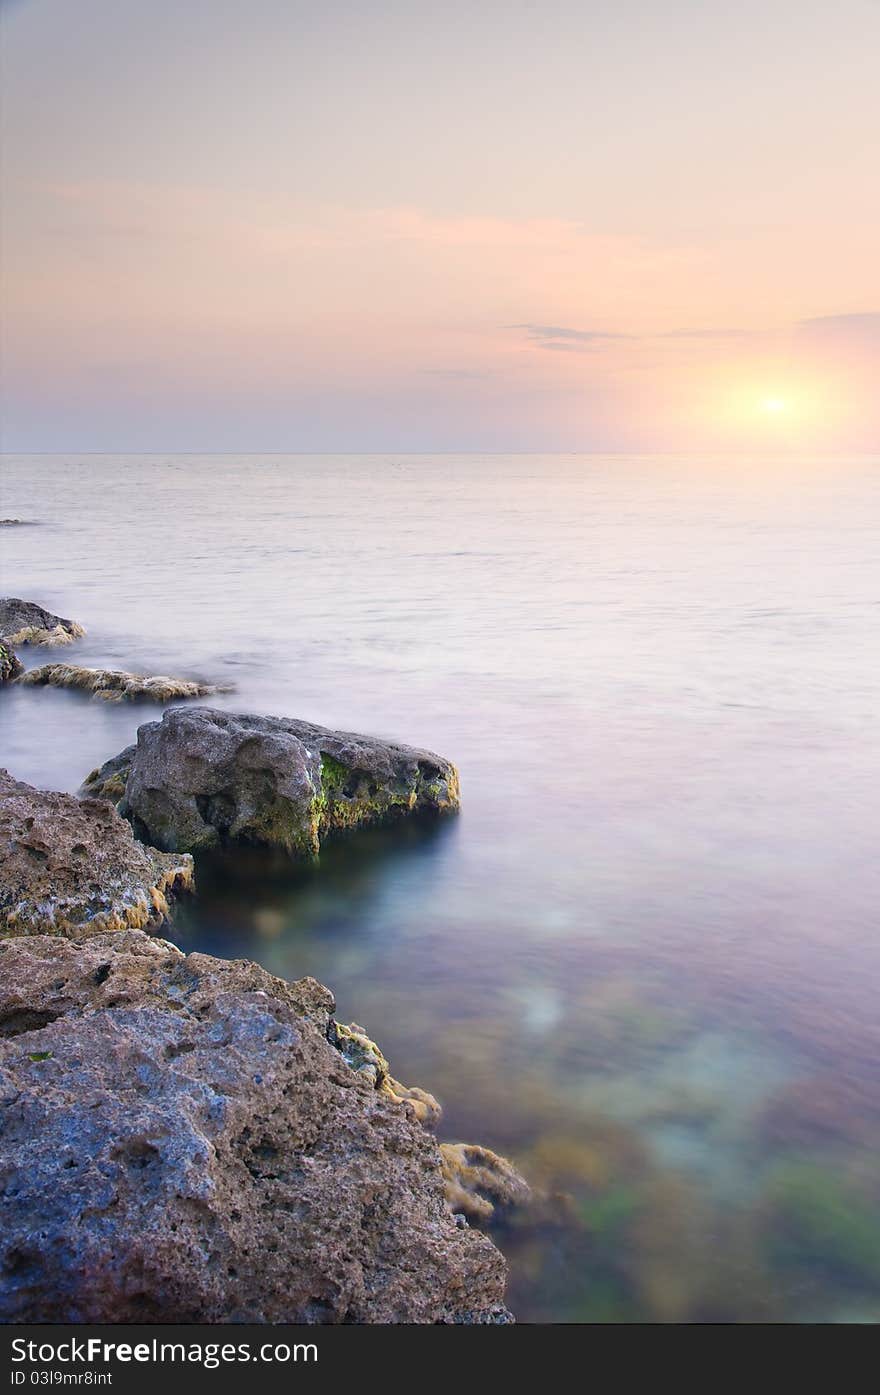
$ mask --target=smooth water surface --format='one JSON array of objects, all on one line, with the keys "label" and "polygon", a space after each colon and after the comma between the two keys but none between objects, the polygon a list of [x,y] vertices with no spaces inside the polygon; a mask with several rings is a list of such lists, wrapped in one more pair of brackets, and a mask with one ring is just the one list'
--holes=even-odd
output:
[{"label": "smooth water surface", "polygon": [[[200,864],[200,897],[178,908],[173,934],[184,947],[253,957],[285,977],[313,974],[334,988],[342,1020],[356,1020],[378,1039],[399,1078],[435,1092],[446,1106],[441,1137],[483,1142],[512,1157],[535,1183],[564,1196],[507,1225],[498,1237],[512,1264],[511,1306],[529,1320],[880,1319],[880,973],[878,811],[880,800],[880,461],[587,457],[81,457],[5,458],[0,515],[36,520],[40,526],[2,529],[2,588],[85,623],[89,637],[54,658],[236,683],[216,705],[304,718],[433,747],[460,764],[464,812],[445,824],[370,832],[327,848],[319,868],[299,871],[247,852]],[[109,705],[55,690],[13,689],[2,693],[2,760],[22,780],[71,790],[158,709]],[[54,656],[25,649],[29,665]]]}]

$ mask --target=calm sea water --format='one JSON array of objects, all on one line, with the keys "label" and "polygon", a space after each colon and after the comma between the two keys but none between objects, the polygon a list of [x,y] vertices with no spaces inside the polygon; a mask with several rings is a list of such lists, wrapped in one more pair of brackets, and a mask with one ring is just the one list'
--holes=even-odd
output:
[{"label": "calm sea water", "polygon": [[[527,1320],[880,1319],[880,969],[878,819],[880,796],[880,461],[559,457],[91,457],[5,458],[0,513],[40,522],[0,534],[3,591],[33,599],[88,626],[78,661],[235,682],[238,691],[216,705],[304,718],[433,747],[460,764],[464,812],[439,828],[370,833],[327,849],[319,868],[296,872],[253,854],[200,865],[201,896],[179,910],[173,933],[183,947],[253,957],[283,977],[313,974],[334,988],[341,1013],[375,1034],[400,1078],[434,1091],[446,1105],[441,1137],[483,1142],[511,1156],[535,1182],[569,1200],[509,1224],[497,1237],[512,1262],[512,1308]],[[14,689],[2,694],[2,759],[20,779],[73,790],[92,767],[127,743],[156,708],[106,705],[59,691]]]}]

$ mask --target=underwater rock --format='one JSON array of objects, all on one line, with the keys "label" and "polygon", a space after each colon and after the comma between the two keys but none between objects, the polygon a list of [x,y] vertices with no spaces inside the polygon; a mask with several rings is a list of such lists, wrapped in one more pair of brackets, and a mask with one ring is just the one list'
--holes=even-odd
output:
[{"label": "underwater rock", "polygon": [[13,646],[30,644],[54,647],[67,645],[86,634],[85,629],[76,622],[57,616],[35,603],[16,598],[0,598],[0,637]]},{"label": "underwater rock", "polygon": [[194,680],[179,679],[166,676],[143,676],[119,670],[95,669],[59,663],[36,667],[23,674],[19,680],[23,685],[65,687],[84,691],[101,700],[115,702],[129,700],[150,700],[162,703],[183,699],[202,697],[223,691],[232,691],[231,687],[213,685]]},{"label": "underwater rock", "polygon": [[9,644],[0,640],[0,684],[16,679],[24,671],[23,667]]},{"label": "underwater rock", "polygon": [[168,943],[133,931],[74,942],[48,936],[0,942],[0,1092],[3,1108],[5,1186],[0,1203],[1,1321],[10,1322],[460,1323],[510,1321],[504,1302],[506,1263],[489,1238],[461,1224],[446,1205],[438,1144],[405,1104],[396,1103],[369,1074],[352,1066],[334,1042],[332,994],[310,978],[288,985],[247,960],[225,961],[197,953],[186,956]]},{"label": "underwater rock", "polygon": [[[167,711],[160,722],[140,726],[136,748],[115,758],[113,774],[121,780],[126,760],[130,762],[120,812],[131,820],[139,836],[168,851],[193,851],[235,841],[281,848],[293,856],[314,857],[325,835],[360,825],[380,823],[415,813],[439,815],[459,808],[458,776],[453,764],[430,752],[352,734],[333,732],[298,720],[223,712],[201,707]],[[90,793],[106,782],[107,765],[87,778]]]},{"label": "underwater rock", "polygon": [[504,1211],[528,1205],[533,1199],[531,1188],[508,1160],[481,1146],[457,1143],[440,1143],[440,1150],[446,1197],[452,1211],[462,1215],[475,1224],[485,1224],[494,1218],[498,1209]]},{"label": "underwater rock", "polygon": [[78,800],[64,793],[37,790],[14,779],[6,770],[0,770],[0,860],[4,869],[0,889],[0,935],[64,935],[77,938],[103,932],[160,925],[168,915],[170,895],[193,888],[192,858],[187,855],[170,855],[135,841],[130,825],[107,803],[100,800]]}]

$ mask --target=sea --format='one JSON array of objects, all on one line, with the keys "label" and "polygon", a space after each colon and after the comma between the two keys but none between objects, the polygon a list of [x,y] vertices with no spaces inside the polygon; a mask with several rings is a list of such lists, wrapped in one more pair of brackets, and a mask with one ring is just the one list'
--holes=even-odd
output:
[{"label": "sea", "polygon": [[[457,818],[362,832],[327,845],[316,866],[293,866],[247,848],[198,860],[198,896],[178,903],[168,935],[185,949],[252,958],[286,979],[311,974],[333,988],[341,1021],[356,1021],[379,1042],[397,1078],[433,1092],[445,1106],[440,1138],[485,1145],[513,1160],[535,1188],[534,1206],[499,1217],[493,1234],[510,1261],[509,1305],[526,1322],[877,1321],[880,1317],[880,643],[880,458],[583,455],[68,455],[3,457],[0,514],[33,525],[0,529],[2,589],[83,623],[88,636],[67,650],[20,650],[28,666],[51,658],[235,685],[211,706],[289,716],[431,748],[457,762],[463,803]],[[162,710],[51,689],[8,687],[0,696],[2,762],[22,781],[69,791]]]}]

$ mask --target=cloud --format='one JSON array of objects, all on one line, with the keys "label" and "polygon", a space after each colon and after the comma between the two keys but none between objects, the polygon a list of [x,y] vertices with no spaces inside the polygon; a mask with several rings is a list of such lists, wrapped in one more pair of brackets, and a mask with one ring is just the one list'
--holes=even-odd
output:
[{"label": "cloud", "polygon": [[729,339],[745,339],[754,337],[759,331],[731,328],[711,328],[683,329],[676,329],[663,332],[656,337],[667,339],[692,339],[696,340]]},{"label": "cloud", "polygon": [[778,341],[790,338],[792,334],[814,346],[855,351],[880,347],[880,312],[858,312],[814,317],[774,327],[753,329],[724,326],[646,330],[640,333],[628,333],[600,330],[583,330],[549,324],[521,323],[507,327],[525,332],[530,342],[537,347],[558,352],[584,352],[611,343],[625,341],[631,344],[660,345],[664,342],[678,341],[688,343]]},{"label": "cloud", "polygon": [[421,375],[456,380],[482,380],[492,375],[485,371],[450,368],[425,368],[419,370]]},{"label": "cloud", "polygon": [[880,312],[859,312],[815,317],[800,321],[797,327],[798,332],[814,339],[858,346],[880,347]]},{"label": "cloud", "polygon": [[538,347],[550,350],[568,352],[582,352],[608,342],[630,339],[634,336],[614,332],[591,330],[582,330],[553,325],[530,323],[522,323],[508,326],[513,329],[525,331],[530,341]]},{"label": "cloud", "polygon": [[738,328],[720,327],[709,327],[686,329],[675,329],[637,334],[598,330],[583,330],[549,324],[520,323],[508,327],[526,332],[530,341],[542,348],[558,351],[578,352],[613,342],[649,342],[653,340],[725,340],[754,338],[762,332]]}]

